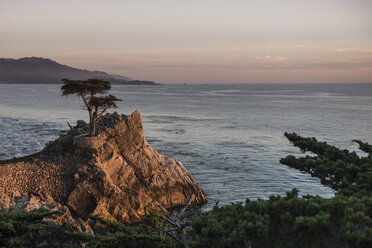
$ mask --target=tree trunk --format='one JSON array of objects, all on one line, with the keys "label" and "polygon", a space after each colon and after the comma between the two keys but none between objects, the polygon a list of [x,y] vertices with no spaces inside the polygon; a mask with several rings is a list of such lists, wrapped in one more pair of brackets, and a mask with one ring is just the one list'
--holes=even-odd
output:
[{"label": "tree trunk", "polygon": [[91,135],[92,137],[95,136],[95,131],[96,133],[95,129],[96,127],[96,122],[97,121],[93,120],[92,125]]},{"label": "tree trunk", "polygon": [[90,136],[94,136],[95,132],[95,130],[93,132],[93,128],[95,129],[95,125],[92,124],[94,123],[93,116],[93,111],[90,109],[88,109],[89,113],[89,122],[90,132]]},{"label": "tree trunk", "polygon": [[96,135],[96,123],[98,119],[98,117],[96,113],[97,112],[93,112],[92,114],[91,129],[91,135],[92,137]]}]

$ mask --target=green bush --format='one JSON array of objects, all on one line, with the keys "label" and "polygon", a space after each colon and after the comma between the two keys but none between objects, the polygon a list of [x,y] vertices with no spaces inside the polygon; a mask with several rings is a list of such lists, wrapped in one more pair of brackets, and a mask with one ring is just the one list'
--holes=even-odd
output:
[{"label": "green bush", "polygon": [[240,203],[222,207],[214,207],[212,211],[201,213],[193,220],[193,230],[195,239],[191,243],[192,247],[275,247],[367,247],[371,247],[372,241],[372,146],[357,140],[361,150],[368,152],[368,157],[360,157],[354,152],[339,149],[324,142],[319,142],[314,138],[305,138],[293,133],[285,133],[286,137],[303,152],[314,152],[317,156],[307,156],[298,158],[291,156],[281,159],[281,163],[308,173],[321,179],[322,183],[329,186],[337,191],[336,196],[330,199],[308,195],[300,198],[295,188],[284,197],[278,196],[272,196],[267,200],[260,199],[252,201],[247,199],[244,205]]},{"label": "green bush", "polygon": [[129,226],[119,223],[98,217],[99,216],[92,216],[92,219],[106,226],[108,230],[102,234],[97,234],[93,235],[85,233],[71,233],[71,236],[81,241],[85,244],[87,248],[111,248],[115,247],[142,248],[165,248],[178,247],[170,239],[161,237],[158,229],[147,226],[139,227]]},{"label": "green bush", "polygon": [[43,221],[43,218],[51,216],[55,212],[52,212],[44,208],[34,210],[18,212],[14,212],[0,213],[0,247],[22,247],[11,240],[12,238],[17,237],[24,235],[32,236],[33,233],[41,230],[46,229],[47,223]]}]

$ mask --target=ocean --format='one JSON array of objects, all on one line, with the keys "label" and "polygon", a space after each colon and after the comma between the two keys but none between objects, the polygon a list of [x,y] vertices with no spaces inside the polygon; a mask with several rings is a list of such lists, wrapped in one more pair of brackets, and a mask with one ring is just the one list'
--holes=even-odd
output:
[{"label": "ocean", "polygon": [[[127,114],[139,109],[142,114],[145,137],[150,145],[163,155],[181,161],[200,186],[206,191],[209,202],[203,209],[211,209],[218,199],[223,206],[233,202],[243,201],[247,198],[267,198],[272,194],[282,195],[293,188],[299,189],[302,195],[308,194],[329,197],[334,195],[333,190],[320,184],[320,180],[280,164],[279,159],[291,154],[301,156],[300,152],[287,141],[283,132],[296,132],[304,136],[314,136],[321,140],[345,149],[357,150],[357,145],[351,141],[356,138],[372,144],[372,84],[224,84],[182,85],[170,84],[155,86],[113,86],[110,93],[124,100],[118,104],[117,112]],[[47,142],[53,140],[68,129],[67,121],[73,125],[80,119],[88,121],[88,113],[81,109],[82,100],[75,96],[61,97],[60,85],[0,85],[0,160],[27,155],[41,150]],[[361,156],[366,155],[358,150]]]}]

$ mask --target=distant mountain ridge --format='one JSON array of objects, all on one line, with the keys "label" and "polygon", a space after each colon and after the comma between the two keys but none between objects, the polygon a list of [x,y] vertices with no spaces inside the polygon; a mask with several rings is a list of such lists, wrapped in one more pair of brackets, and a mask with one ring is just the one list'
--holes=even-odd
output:
[{"label": "distant mountain ridge", "polygon": [[0,83],[21,84],[52,84],[61,83],[61,79],[66,78],[74,80],[86,80],[92,78],[97,78],[106,80],[114,84],[157,84],[151,81],[146,81],[134,80],[131,78],[119,75],[108,74],[108,73],[101,71],[92,71],[74,68],[66,65],[63,65],[57,62],[47,58],[33,57],[26,57],[24,58],[16,59],[0,58]]}]

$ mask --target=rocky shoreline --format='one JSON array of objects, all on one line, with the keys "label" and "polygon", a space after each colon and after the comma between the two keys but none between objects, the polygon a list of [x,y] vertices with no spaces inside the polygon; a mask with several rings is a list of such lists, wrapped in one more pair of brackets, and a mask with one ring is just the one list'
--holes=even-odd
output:
[{"label": "rocky shoreline", "polygon": [[[56,227],[65,231],[74,231],[94,233],[95,229],[94,223],[90,219],[90,215],[96,215],[119,222],[131,224],[141,221],[145,215],[157,210],[167,211],[172,208],[184,206],[193,197],[192,205],[207,203],[206,195],[180,162],[162,156],[154,149],[149,146],[143,135],[142,121],[140,112],[136,111],[130,115],[108,114],[103,117],[97,125],[97,137],[87,137],[89,127],[85,122],[81,121],[66,134],[48,144],[41,152],[25,157],[0,162],[0,211],[16,211],[36,209],[42,207],[52,210],[57,210],[61,213],[49,221]],[[46,240],[52,238],[55,233],[51,232]]]}]

